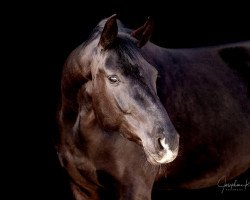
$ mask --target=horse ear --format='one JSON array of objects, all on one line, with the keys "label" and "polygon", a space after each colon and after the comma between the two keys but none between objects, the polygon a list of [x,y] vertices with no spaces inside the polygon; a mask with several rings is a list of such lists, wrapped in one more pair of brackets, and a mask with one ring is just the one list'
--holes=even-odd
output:
[{"label": "horse ear", "polygon": [[108,18],[105,24],[102,32],[101,35],[99,43],[104,49],[106,49],[114,42],[117,37],[118,32],[117,21],[116,22],[117,15],[115,14]]},{"label": "horse ear", "polygon": [[153,18],[148,17],[148,18],[144,25],[135,30],[131,33],[131,37],[132,36],[138,40],[139,40],[138,47],[140,48],[146,44],[150,39],[153,31],[154,23],[152,19]]}]

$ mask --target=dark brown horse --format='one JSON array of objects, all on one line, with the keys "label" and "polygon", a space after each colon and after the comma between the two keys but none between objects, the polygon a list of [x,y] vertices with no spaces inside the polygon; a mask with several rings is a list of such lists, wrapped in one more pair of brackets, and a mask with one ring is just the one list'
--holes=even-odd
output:
[{"label": "dark brown horse", "polygon": [[169,188],[202,188],[217,184],[222,177],[233,178],[247,170],[250,165],[250,81],[250,42],[215,47],[177,50],[162,48],[149,42],[152,31],[153,24],[150,19],[141,27],[134,31],[126,28],[113,16],[100,22],[89,39],[73,51],[67,60],[64,67],[61,86],[62,102],[59,113],[59,123],[61,130],[61,137],[58,146],[58,154],[62,165],[67,171],[70,178],[74,195],[76,200],[91,199],[151,199],[153,185],[157,181]]}]

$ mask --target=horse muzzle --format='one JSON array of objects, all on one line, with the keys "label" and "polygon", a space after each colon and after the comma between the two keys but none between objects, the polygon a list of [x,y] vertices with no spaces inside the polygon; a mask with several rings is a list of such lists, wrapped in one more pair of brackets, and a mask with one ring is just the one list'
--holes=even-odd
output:
[{"label": "horse muzzle", "polygon": [[163,138],[158,138],[156,143],[153,148],[149,145],[143,145],[143,147],[147,157],[147,159],[151,164],[155,165],[159,165],[169,163],[173,161],[177,156],[178,155],[179,143],[179,136],[178,134],[174,142],[173,140],[174,145],[169,145],[171,144],[165,141],[167,141],[165,137]]}]

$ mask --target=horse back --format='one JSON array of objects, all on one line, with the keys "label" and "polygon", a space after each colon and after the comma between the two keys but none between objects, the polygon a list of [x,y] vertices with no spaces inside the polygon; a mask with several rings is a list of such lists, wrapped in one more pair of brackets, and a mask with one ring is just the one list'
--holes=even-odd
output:
[{"label": "horse back", "polygon": [[241,43],[212,47],[189,49],[164,50],[165,58],[157,61],[159,74],[158,83],[158,94],[180,136],[181,153],[168,167],[168,185],[176,185],[191,188],[198,188],[216,184],[221,177],[225,176],[229,179],[238,175],[249,168],[250,164],[250,152],[249,148],[250,142],[250,91],[250,42]]}]

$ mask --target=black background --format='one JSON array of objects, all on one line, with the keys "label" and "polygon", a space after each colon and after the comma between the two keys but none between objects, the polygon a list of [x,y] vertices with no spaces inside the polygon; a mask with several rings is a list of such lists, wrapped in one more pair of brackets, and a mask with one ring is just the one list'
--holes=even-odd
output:
[{"label": "black background", "polygon": [[[69,53],[85,40],[100,20],[117,12],[119,18],[127,27],[136,28],[142,24],[148,16],[152,16],[155,22],[155,29],[151,41],[158,45],[169,48],[184,48],[213,45],[246,40],[250,40],[250,33],[249,28],[250,20],[248,6],[239,2],[220,4],[210,1],[202,1],[198,3],[187,1],[168,1],[160,3],[153,1],[137,2],[137,6],[128,1],[114,3],[85,1],[70,1],[54,3],[43,1],[35,1],[31,3],[17,3],[11,2],[7,5],[8,11],[3,17],[7,19],[4,30],[7,36],[3,38],[7,44],[6,48],[7,56],[5,57],[8,76],[4,72],[3,78],[7,78],[3,85],[6,90],[4,97],[10,105],[2,108],[8,108],[5,116],[9,121],[7,134],[10,142],[9,148],[11,152],[6,165],[14,176],[8,179],[7,188],[11,189],[10,195],[23,195],[27,199],[70,199],[70,192],[66,174],[60,167],[53,145],[54,138],[58,132],[56,121],[56,112],[60,94],[60,81],[62,66]],[[249,190],[245,192],[228,192],[222,195],[217,187],[205,190],[197,191],[168,192],[166,196],[171,197],[177,197],[181,194],[204,197],[208,195],[219,199],[223,199],[234,196],[240,198],[245,194],[249,194]],[[249,173],[242,177],[244,181],[250,178]]]}]

